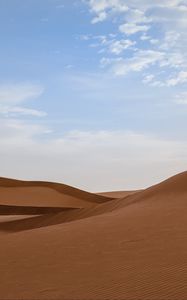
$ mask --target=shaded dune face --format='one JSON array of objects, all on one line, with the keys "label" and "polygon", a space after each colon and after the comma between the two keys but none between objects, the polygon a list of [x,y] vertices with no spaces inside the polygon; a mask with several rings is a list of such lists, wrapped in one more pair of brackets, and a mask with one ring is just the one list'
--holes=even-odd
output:
[{"label": "shaded dune face", "polygon": [[[3,215],[3,209],[7,211],[7,216],[13,214],[20,214],[20,218],[0,221],[0,267],[3,277],[0,283],[0,298],[5,299],[89,299],[98,300],[102,299],[137,300],[187,300],[187,261],[186,257],[187,249],[187,172],[184,172],[148,189],[134,193],[124,193],[122,198],[100,200],[91,206],[74,207],[70,203],[76,201],[69,198],[69,206],[57,206],[57,202],[54,206],[37,206],[35,201],[32,207],[32,199],[28,200],[29,205],[23,205],[24,199],[20,200],[22,205],[8,205],[8,197],[6,205],[1,204],[2,198],[0,193],[0,211]],[[27,201],[27,189],[24,184],[25,201]],[[23,218],[26,209],[29,216]],[[51,209],[63,209],[55,212]],[[41,211],[37,216],[37,209]],[[87,203],[85,199],[80,200]]]},{"label": "shaded dune face", "polygon": [[90,202],[97,203],[101,203],[105,202],[110,199],[101,195],[97,195],[92,193],[86,192],[76,188],[63,184],[50,182],[34,181],[26,181],[9,179],[0,177],[0,187],[15,188],[32,187],[37,188],[35,187],[44,188],[50,188],[64,195],[72,196],[72,197]]}]

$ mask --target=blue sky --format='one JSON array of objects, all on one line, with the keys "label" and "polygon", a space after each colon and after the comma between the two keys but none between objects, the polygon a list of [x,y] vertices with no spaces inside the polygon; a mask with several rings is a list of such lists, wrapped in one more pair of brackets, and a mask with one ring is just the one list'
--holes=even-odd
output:
[{"label": "blue sky", "polygon": [[156,4],[149,0],[76,0],[0,0],[0,33],[1,39],[0,60],[0,154],[1,176],[31,179],[42,179],[60,181],[92,191],[142,188],[186,169],[187,161],[187,39],[187,1],[173,0],[158,0]]}]

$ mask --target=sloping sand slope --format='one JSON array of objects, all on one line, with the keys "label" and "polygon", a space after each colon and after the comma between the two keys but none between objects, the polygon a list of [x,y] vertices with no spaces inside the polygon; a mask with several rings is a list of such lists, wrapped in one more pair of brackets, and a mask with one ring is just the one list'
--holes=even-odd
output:
[{"label": "sloping sand slope", "polygon": [[[74,299],[87,300],[113,299],[124,300],[183,300],[187,299],[187,207],[187,171],[147,190],[89,208],[83,208],[78,210],[47,214],[37,217],[27,218],[28,224],[21,227],[18,223],[26,220],[0,223],[0,266],[2,277],[0,283],[0,299],[63,299],[70,300]],[[37,225],[37,218],[45,218],[41,227]],[[29,221],[31,225],[32,229],[28,227]],[[33,227],[35,221],[37,226]]]},{"label": "sloping sand slope", "polygon": [[88,207],[92,207],[99,203],[106,202],[111,199],[106,197],[82,191],[78,189],[62,184],[46,182],[25,181],[13,180],[0,177],[0,204],[5,205],[31,206],[67,207],[72,207],[77,208]]},{"label": "sloping sand slope", "polygon": [[82,200],[78,198],[57,192],[57,191],[47,187],[38,187],[32,186],[34,187],[24,187],[8,188],[0,187],[0,204],[5,205],[29,206],[36,206],[41,207],[39,206],[64,207],[72,207],[76,208],[85,207],[91,207],[98,203],[92,201]]},{"label": "sloping sand slope", "polygon": [[72,197],[90,202],[97,203],[102,203],[108,200],[107,197],[105,197],[91,193],[83,191],[77,188],[72,187],[64,184],[50,182],[34,181],[26,181],[11,179],[0,177],[0,187],[6,187],[10,188],[14,187],[15,188],[22,187],[20,188],[27,187],[40,187],[50,188],[64,195],[67,195]]},{"label": "sloping sand slope", "polygon": [[118,191],[106,192],[98,193],[98,195],[100,195],[111,198],[115,199],[116,198],[122,198],[127,196],[130,195],[134,194],[140,191],[141,190],[135,190],[133,191]]}]

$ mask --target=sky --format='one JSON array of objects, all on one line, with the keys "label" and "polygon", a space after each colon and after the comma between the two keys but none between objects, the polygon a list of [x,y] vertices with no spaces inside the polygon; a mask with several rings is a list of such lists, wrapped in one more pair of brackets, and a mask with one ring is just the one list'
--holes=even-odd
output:
[{"label": "sky", "polygon": [[187,169],[187,17],[187,0],[140,0],[0,0],[0,35],[1,39],[0,52],[0,176],[32,180],[45,180],[62,182],[89,191],[125,190],[144,188]]}]

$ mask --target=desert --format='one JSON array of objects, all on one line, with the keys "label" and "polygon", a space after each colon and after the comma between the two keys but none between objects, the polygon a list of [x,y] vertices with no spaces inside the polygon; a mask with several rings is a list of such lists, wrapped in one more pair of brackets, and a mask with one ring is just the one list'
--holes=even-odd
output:
[{"label": "desert", "polygon": [[187,262],[186,258],[187,246],[187,224],[186,211],[187,189],[187,172],[184,172],[147,189],[133,192],[117,192],[113,192],[111,197],[85,192],[62,184],[52,183],[19,181],[1,178],[0,183],[0,267],[2,275],[0,285],[0,299],[91,299],[96,300],[105,299],[134,300],[138,299],[185,300],[187,296]]},{"label": "desert", "polygon": [[0,0],[0,300],[187,300],[187,0]]}]

